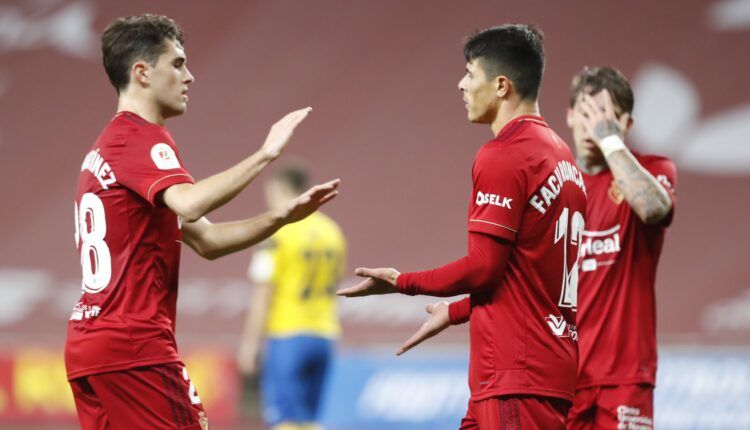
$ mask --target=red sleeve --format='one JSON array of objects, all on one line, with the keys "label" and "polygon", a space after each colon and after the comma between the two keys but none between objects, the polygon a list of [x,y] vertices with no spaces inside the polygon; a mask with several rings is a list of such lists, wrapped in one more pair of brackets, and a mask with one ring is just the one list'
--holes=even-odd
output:
[{"label": "red sleeve", "polygon": [[482,233],[505,239],[514,242],[521,222],[526,195],[526,177],[521,159],[506,146],[487,146],[478,152],[473,171],[473,192],[469,215],[468,230],[472,232]]},{"label": "red sleeve", "polygon": [[667,191],[671,198],[672,204],[672,208],[670,212],[659,224],[666,227],[671,224],[675,210],[676,202],[676,198],[675,189],[677,180],[676,173],[676,167],[671,159],[659,157],[647,163],[643,167],[654,176]]},{"label": "red sleeve", "polygon": [[450,303],[449,308],[449,319],[451,325],[455,325],[462,324],[469,321],[470,316],[471,312],[471,306],[470,297],[467,297],[459,301]]},{"label": "red sleeve", "polygon": [[130,137],[127,143],[116,173],[119,182],[148,201],[151,205],[155,205],[155,196],[168,187],[180,183],[194,183],[195,181],[184,167],[176,147],[168,136],[160,134],[146,135],[139,134]]},{"label": "red sleeve", "polygon": [[402,273],[397,279],[397,287],[403,294],[414,295],[420,294],[441,297],[453,296],[490,289],[498,285],[505,268],[511,248],[509,244],[489,235],[477,233],[469,233],[469,255],[439,268],[422,272]]}]

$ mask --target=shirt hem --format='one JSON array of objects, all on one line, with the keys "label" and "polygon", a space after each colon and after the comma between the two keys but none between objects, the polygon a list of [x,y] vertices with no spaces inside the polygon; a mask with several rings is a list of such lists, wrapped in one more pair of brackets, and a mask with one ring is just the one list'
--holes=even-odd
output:
[{"label": "shirt hem", "polygon": [[90,367],[67,373],[68,382],[78,378],[98,374],[126,370],[138,367],[159,365],[177,362],[181,361],[178,356],[172,356],[168,357],[164,357],[151,359],[116,363]]},{"label": "shirt hem", "polygon": [[634,385],[635,384],[648,384],[655,387],[655,377],[631,377],[629,378],[612,378],[589,380],[580,381],[577,385],[576,389],[582,389],[600,386]]},{"label": "shirt hem", "polygon": [[574,393],[559,390],[539,388],[519,387],[508,387],[504,388],[498,388],[487,391],[480,394],[471,394],[471,401],[478,401],[487,399],[493,397],[511,395],[528,395],[557,398],[565,400],[572,403],[574,398]]}]

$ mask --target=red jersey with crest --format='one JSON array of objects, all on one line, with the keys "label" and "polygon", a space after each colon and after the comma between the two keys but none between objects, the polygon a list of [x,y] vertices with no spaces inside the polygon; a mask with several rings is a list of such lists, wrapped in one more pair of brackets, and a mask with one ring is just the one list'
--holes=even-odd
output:
[{"label": "red jersey with crest", "polygon": [[194,183],[193,179],[184,168],[172,138],[166,128],[149,122],[133,113],[121,112],[112,119],[83,160],[75,203],[75,241],[81,257],[82,277],[82,295],[69,318],[65,355],[68,379],[99,373],[179,361],[174,334],[181,240],[182,236],[177,216],[168,208],[156,203],[155,197],[166,188],[177,183]]},{"label": "red jersey with crest", "polygon": [[496,288],[470,296],[470,341],[471,345],[469,383],[473,400],[508,394],[528,394],[561,398],[572,401],[575,391],[578,355],[576,342],[575,315],[577,303],[577,253],[583,230],[586,205],[585,184],[568,147],[549,127],[540,116],[521,116],[508,123],[493,140],[483,146],[477,154],[473,170],[473,197],[469,209],[468,231],[487,234],[509,241],[512,249],[505,271]]},{"label": "red jersey with crest", "polygon": [[583,242],[580,248],[579,331],[580,372],[578,386],[582,388],[597,385],[616,385],[638,383],[654,384],[657,363],[656,334],[655,284],[656,270],[663,243],[666,228],[671,222],[674,211],[675,199],[676,170],[672,161],[666,158],[633,153],[638,162],[660,182],[670,194],[673,204],[672,212],[658,225],[645,225],[638,217],[618,190],[611,172],[607,169],[595,175],[583,174],[588,192],[588,208]]}]

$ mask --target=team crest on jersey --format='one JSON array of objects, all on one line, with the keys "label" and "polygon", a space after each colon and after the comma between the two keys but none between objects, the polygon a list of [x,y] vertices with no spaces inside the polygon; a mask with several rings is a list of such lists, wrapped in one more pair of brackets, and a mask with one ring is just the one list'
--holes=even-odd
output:
[{"label": "team crest on jersey", "polygon": [[615,204],[619,205],[624,199],[624,197],[617,186],[615,180],[613,180],[610,185],[608,192],[609,197]]},{"label": "team crest on jersey", "polygon": [[151,150],[151,157],[157,167],[161,170],[167,170],[176,169],[180,167],[179,161],[172,147],[165,143],[156,143]]}]

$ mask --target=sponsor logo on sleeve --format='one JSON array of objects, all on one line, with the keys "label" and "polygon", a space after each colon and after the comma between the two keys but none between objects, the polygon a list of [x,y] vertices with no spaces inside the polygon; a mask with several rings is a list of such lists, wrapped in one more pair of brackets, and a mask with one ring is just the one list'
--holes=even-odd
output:
[{"label": "sponsor logo on sleeve", "polygon": [[165,143],[156,143],[151,150],[151,157],[158,169],[163,170],[168,170],[180,168],[180,165],[175,152],[172,147]]},{"label": "sponsor logo on sleeve", "polygon": [[484,193],[478,190],[475,202],[477,206],[481,206],[487,204],[504,208],[511,209],[512,198],[504,197],[496,194]]}]

